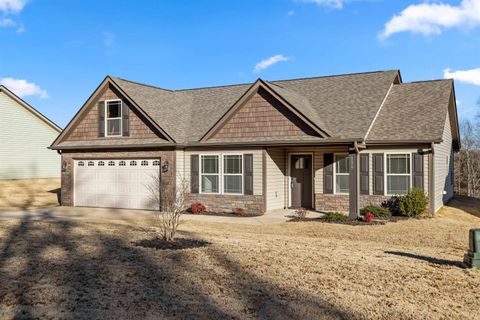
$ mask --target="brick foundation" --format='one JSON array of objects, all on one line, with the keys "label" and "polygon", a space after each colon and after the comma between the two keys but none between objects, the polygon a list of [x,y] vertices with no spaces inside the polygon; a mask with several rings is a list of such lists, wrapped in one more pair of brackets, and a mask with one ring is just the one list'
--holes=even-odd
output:
[{"label": "brick foundation", "polygon": [[264,197],[261,195],[234,195],[196,194],[190,194],[190,202],[199,202],[207,206],[209,211],[214,212],[227,212],[231,213],[234,208],[244,208],[247,214],[263,214],[265,210],[264,205]]}]

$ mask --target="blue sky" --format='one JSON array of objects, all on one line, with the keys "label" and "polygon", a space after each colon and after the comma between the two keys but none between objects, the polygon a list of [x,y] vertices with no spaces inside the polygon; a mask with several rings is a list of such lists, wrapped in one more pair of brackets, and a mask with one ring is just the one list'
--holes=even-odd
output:
[{"label": "blue sky", "polygon": [[251,82],[260,77],[271,80],[400,68],[404,82],[455,77],[459,116],[463,119],[472,118],[477,112],[480,94],[480,0],[433,1],[349,0],[203,1],[92,1],[0,0],[0,83],[5,85],[61,126],[65,126],[107,74],[172,89]]}]

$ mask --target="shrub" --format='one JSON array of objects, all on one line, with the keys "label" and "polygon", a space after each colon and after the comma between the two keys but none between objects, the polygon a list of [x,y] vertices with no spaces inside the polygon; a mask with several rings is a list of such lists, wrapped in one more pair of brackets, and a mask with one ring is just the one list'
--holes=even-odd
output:
[{"label": "shrub", "polygon": [[198,214],[206,212],[207,210],[206,206],[199,202],[196,202],[191,204],[191,208],[190,209],[191,213],[196,214]]},{"label": "shrub", "polygon": [[391,213],[389,209],[375,205],[369,205],[360,210],[360,214],[363,215],[365,215],[370,212],[371,213],[372,213],[374,217],[390,217],[391,215]]},{"label": "shrub", "polygon": [[296,210],[295,210],[294,214],[296,218],[300,220],[304,220],[307,216],[308,215],[308,211],[304,208],[300,208]]},{"label": "shrub", "polygon": [[375,216],[374,215],[372,212],[367,212],[364,216],[363,218],[365,222],[369,223],[369,222],[373,221]]},{"label": "shrub", "polygon": [[428,199],[423,190],[417,188],[413,188],[409,193],[400,199],[399,204],[399,212],[403,215],[409,217],[415,217],[420,215],[424,213],[426,209],[428,203]]},{"label": "shrub", "polygon": [[337,212],[326,212],[324,218],[322,218],[326,221],[331,222],[343,222],[348,221],[349,218],[345,214]]},{"label": "shrub", "polygon": [[238,216],[245,216],[245,209],[241,208],[242,207],[238,207],[233,209],[233,213]]},{"label": "shrub", "polygon": [[382,203],[382,207],[383,207],[389,210],[392,215],[400,215],[399,208],[399,204],[401,200],[404,197],[400,196],[393,196],[388,200],[387,200]]}]

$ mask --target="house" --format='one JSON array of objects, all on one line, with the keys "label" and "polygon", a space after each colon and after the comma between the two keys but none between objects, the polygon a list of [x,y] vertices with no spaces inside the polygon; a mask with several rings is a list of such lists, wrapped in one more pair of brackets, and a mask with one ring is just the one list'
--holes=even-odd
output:
[{"label": "house", "polygon": [[59,178],[60,174],[59,170],[61,161],[60,156],[57,152],[47,149],[51,143],[52,139],[56,138],[62,130],[55,124],[5,87],[0,84],[0,110],[1,114],[0,121],[1,134],[0,157],[0,179],[22,179],[45,178]]},{"label": "house", "polygon": [[166,185],[173,188],[185,180],[188,185],[190,199],[205,204],[213,211],[229,211],[240,206],[250,212],[261,212],[290,207],[304,207],[318,210],[347,212],[354,216],[367,204],[378,204],[396,194],[404,194],[413,187],[422,188],[430,199],[429,210],[435,212],[453,196],[453,155],[460,147],[460,141],[453,80],[440,80],[403,83],[399,70],[275,81],[258,79],[255,83],[182,90],[169,90],[107,76],[51,146],[62,153],[62,204],[68,206],[86,206],[154,209],[147,187],[152,174],[158,174]]}]

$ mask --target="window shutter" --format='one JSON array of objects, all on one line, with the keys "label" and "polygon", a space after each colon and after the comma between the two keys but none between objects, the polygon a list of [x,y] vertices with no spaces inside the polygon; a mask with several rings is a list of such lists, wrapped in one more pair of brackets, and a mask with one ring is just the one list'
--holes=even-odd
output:
[{"label": "window shutter", "polygon": [[334,157],[333,153],[325,153],[324,156],[324,194],[333,194],[333,173],[334,175],[333,168],[333,163]]},{"label": "window shutter", "polygon": [[418,153],[413,153],[412,156],[413,161],[412,162],[413,166],[412,175],[412,183],[413,187],[418,188],[423,190],[424,188],[424,174],[423,159],[423,155],[422,155]]},{"label": "window shutter", "polygon": [[374,188],[373,193],[376,195],[383,195],[384,193],[384,155],[382,154],[373,154],[374,176]]},{"label": "window shutter", "polygon": [[104,137],[105,135],[105,101],[101,101],[97,103],[98,109],[98,137]]},{"label": "window shutter", "polygon": [[122,100],[122,136],[129,136],[129,109],[128,105],[124,102]]},{"label": "window shutter", "polygon": [[253,154],[245,154],[243,155],[244,167],[244,194],[247,195],[253,195]]},{"label": "window shutter", "polygon": [[360,154],[360,194],[364,195],[368,195],[369,193],[369,154]]},{"label": "window shutter", "polygon": [[192,154],[191,157],[191,165],[190,163],[191,171],[191,178],[190,176],[191,184],[191,193],[199,193],[199,155],[197,154]]}]

